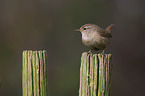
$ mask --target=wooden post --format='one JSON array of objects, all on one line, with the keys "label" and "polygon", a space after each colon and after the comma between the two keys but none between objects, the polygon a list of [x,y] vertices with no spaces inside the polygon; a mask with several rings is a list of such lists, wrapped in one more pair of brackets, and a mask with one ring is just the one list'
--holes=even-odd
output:
[{"label": "wooden post", "polygon": [[22,86],[23,96],[47,96],[47,62],[46,57],[47,59],[46,54],[47,54],[45,50],[41,51],[37,51],[27,50],[29,51],[25,50],[27,51],[23,51],[23,57],[22,74]]},{"label": "wooden post", "polygon": [[81,60],[80,77],[80,83],[79,96],[110,96],[111,86],[111,80],[112,64],[112,58],[111,54],[103,54],[105,55],[97,54],[89,54],[86,52],[85,51],[82,55]]}]

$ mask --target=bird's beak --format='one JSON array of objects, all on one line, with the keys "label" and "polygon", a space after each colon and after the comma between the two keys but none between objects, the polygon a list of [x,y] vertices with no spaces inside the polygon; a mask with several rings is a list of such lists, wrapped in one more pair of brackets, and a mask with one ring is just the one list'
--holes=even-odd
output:
[{"label": "bird's beak", "polygon": [[80,31],[80,29],[76,29],[73,31]]}]

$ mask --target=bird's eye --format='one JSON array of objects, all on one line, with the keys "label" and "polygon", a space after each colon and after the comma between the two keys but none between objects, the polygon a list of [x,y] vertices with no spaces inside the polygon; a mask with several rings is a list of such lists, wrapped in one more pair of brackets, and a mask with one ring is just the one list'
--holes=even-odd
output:
[{"label": "bird's eye", "polygon": [[83,29],[86,30],[86,28]]}]

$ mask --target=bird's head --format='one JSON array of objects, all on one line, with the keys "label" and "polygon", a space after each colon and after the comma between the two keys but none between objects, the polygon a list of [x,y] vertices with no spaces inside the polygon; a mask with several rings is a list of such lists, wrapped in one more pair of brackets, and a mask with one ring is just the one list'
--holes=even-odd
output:
[{"label": "bird's head", "polygon": [[75,31],[79,31],[83,34],[84,33],[88,33],[92,32],[98,28],[98,26],[94,24],[86,24],[82,26],[81,25],[80,29],[76,29]]}]

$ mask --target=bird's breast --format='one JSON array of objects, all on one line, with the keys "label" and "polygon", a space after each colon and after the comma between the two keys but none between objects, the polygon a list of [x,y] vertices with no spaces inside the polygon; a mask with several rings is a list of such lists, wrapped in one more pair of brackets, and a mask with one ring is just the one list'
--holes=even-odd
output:
[{"label": "bird's breast", "polygon": [[91,33],[93,34],[82,34],[82,42],[85,44],[89,44],[87,43],[91,44],[99,42],[101,37],[100,36],[100,35],[96,33]]},{"label": "bird's breast", "polygon": [[109,43],[110,39],[108,38],[102,37],[98,34],[97,33],[93,34],[89,35],[91,34],[87,35],[89,34],[82,34],[82,40],[83,44],[90,48],[91,49],[97,49],[95,48],[100,49],[104,49],[107,44]]}]

